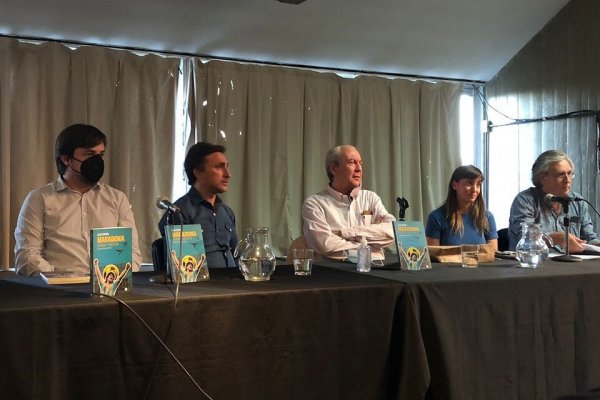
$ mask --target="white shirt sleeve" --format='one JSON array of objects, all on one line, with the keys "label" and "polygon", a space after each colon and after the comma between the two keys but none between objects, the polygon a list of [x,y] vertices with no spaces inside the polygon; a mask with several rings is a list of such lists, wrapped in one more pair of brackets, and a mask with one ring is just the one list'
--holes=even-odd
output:
[{"label": "white shirt sleeve", "polygon": [[395,217],[387,212],[380,199],[375,193],[362,191],[361,196],[365,195],[365,199],[358,199],[359,202],[364,204],[357,204],[363,206],[361,211],[367,211],[371,212],[370,218],[370,222],[367,222],[363,225],[357,225],[346,227],[341,230],[343,237],[359,242],[361,237],[366,236],[367,241],[372,248],[380,249],[390,244],[393,240],[394,236],[393,227],[391,222],[395,221]]},{"label": "white shirt sleeve", "polygon": [[54,266],[47,261],[43,256],[44,248],[44,208],[43,199],[39,191],[32,191],[28,195],[23,203],[19,214],[15,231],[15,266],[16,270],[19,274],[28,276],[34,274],[39,271],[50,272],[54,271]]},{"label": "white shirt sleeve", "polygon": [[120,227],[132,227],[132,271],[138,271],[141,264],[141,254],[136,226],[130,204],[124,193],[107,185],[99,184],[83,194],[68,189],[60,179],[42,188],[32,191],[24,201],[19,215],[15,232],[15,268],[20,275],[33,275],[40,271],[70,271],[82,273],[89,273],[90,230],[95,228]]},{"label": "white shirt sleeve", "polygon": [[343,250],[355,249],[359,247],[360,243],[341,237],[340,234],[336,234],[335,229],[327,220],[327,210],[317,201],[313,198],[309,198],[304,203],[302,208],[303,226],[303,230],[306,241],[309,247],[313,249],[318,253],[333,258],[344,259]]},{"label": "white shirt sleeve", "polygon": [[330,258],[343,259],[345,250],[355,249],[359,247],[361,237],[365,236],[376,258],[383,258],[382,248],[390,244],[393,240],[393,227],[391,223],[396,218],[387,212],[380,199],[374,192],[361,190],[354,200],[329,188],[324,191],[305,200],[302,211],[304,235],[308,245],[318,253]]}]

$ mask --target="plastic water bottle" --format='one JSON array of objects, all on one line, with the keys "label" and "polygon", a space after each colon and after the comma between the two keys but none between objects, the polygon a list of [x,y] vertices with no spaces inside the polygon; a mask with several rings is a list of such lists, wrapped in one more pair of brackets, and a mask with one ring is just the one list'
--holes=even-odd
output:
[{"label": "plastic water bottle", "polygon": [[363,236],[361,240],[360,245],[357,250],[357,272],[369,272],[371,269],[371,250],[368,244],[365,236]]}]

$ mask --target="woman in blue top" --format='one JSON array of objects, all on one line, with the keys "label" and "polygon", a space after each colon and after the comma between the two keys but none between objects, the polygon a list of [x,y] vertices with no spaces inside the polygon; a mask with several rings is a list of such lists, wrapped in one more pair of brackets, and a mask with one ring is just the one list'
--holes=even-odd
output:
[{"label": "woman in blue top", "polygon": [[497,251],[497,234],[495,221],[493,216],[485,207],[481,192],[481,186],[484,179],[483,174],[476,166],[459,166],[453,173],[449,183],[447,199],[441,207],[433,211],[428,217],[426,229],[427,244],[435,246],[444,245],[477,244],[490,244]]}]

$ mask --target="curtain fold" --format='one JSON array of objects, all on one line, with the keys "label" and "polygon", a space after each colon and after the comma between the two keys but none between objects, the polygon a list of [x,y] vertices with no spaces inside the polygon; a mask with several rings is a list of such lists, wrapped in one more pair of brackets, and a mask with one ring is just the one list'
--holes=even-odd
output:
[{"label": "curtain fold", "polygon": [[3,239],[0,245],[0,267],[6,269],[13,264],[14,229],[21,204],[28,192],[56,179],[57,174],[54,159],[54,146],[56,137],[63,128],[74,123],[90,123],[106,133],[108,140],[105,175],[103,181],[121,190],[128,196],[133,208],[140,239],[140,247],[145,261],[150,260],[150,242],[159,235],[157,229],[158,213],[153,201],[159,194],[170,192],[172,185],[172,168],[163,168],[162,159],[172,160],[175,132],[175,100],[180,59],[159,57],[155,55],[137,56],[130,52],[98,47],[81,47],[74,50],[57,43],[30,44],[7,38],[0,38],[0,135],[2,142],[1,154],[0,231]]},{"label": "curtain fold", "polygon": [[[203,62],[197,58],[166,58],[153,55],[138,56],[130,52],[97,47],[81,47],[74,50],[57,43],[31,44],[0,37],[0,177],[2,184],[0,195],[0,267],[6,269],[13,264],[14,229],[21,203],[28,192],[55,179],[54,140],[65,126],[78,122],[94,124],[108,135],[107,169],[103,181],[125,192],[133,206],[144,261],[150,261],[151,241],[159,236],[156,226],[160,213],[153,204],[157,196],[170,193],[173,186],[173,166],[184,162],[175,158],[176,138],[183,138],[188,147],[199,140],[225,144],[231,165],[232,178],[229,191],[222,196],[236,213],[238,234],[242,237],[245,227],[269,226],[274,247],[283,255],[291,241],[302,233],[301,207],[304,199],[328,185],[323,161],[328,148],[340,144],[355,144],[364,158],[364,187],[378,193],[389,212],[397,214],[396,196],[404,196],[410,203],[406,218],[423,220],[430,211],[443,201],[451,172],[459,163],[459,102],[462,84],[442,82],[438,83],[369,76],[348,79],[335,74],[289,68],[217,61]],[[184,101],[190,132],[187,137],[176,129],[178,94]],[[185,93],[177,93],[181,64],[186,72],[182,86]]]},{"label": "curtain fold", "polygon": [[340,144],[354,144],[360,151],[364,161],[363,186],[378,193],[389,212],[397,214],[396,198],[401,195],[409,200],[408,219],[422,219],[445,199],[447,183],[453,170],[460,164],[459,143],[459,108],[462,85],[455,83],[435,83],[369,76],[361,76],[354,79],[343,78],[334,74],[286,68],[194,59],[191,79],[195,82],[194,103],[190,107],[194,134],[188,145],[200,140],[226,145],[232,178],[229,191],[222,196],[236,214],[238,232],[242,235],[246,227],[269,226],[273,243],[282,256],[292,240],[301,234],[301,205],[305,198],[323,189],[327,184],[324,162],[325,153],[330,147]]}]

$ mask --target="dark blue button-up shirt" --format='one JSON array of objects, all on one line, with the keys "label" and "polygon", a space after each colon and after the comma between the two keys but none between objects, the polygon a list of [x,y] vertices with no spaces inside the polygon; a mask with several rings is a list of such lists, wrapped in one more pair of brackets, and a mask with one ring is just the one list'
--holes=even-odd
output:
[{"label": "dark blue button-up shirt", "polygon": [[[192,186],[187,194],[177,200],[175,204],[181,209],[181,213],[174,216],[173,224],[200,224],[203,231],[203,238],[206,251],[207,260],[206,261],[209,268],[216,267],[236,267],[237,265],[232,254],[238,240],[235,223],[235,216],[231,208],[222,202],[221,198],[217,196],[214,208],[211,203],[201,197],[197,190]],[[167,213],[165,213],[159,223],[159,229],[164,238],[164,228],[167,222]]]}]

